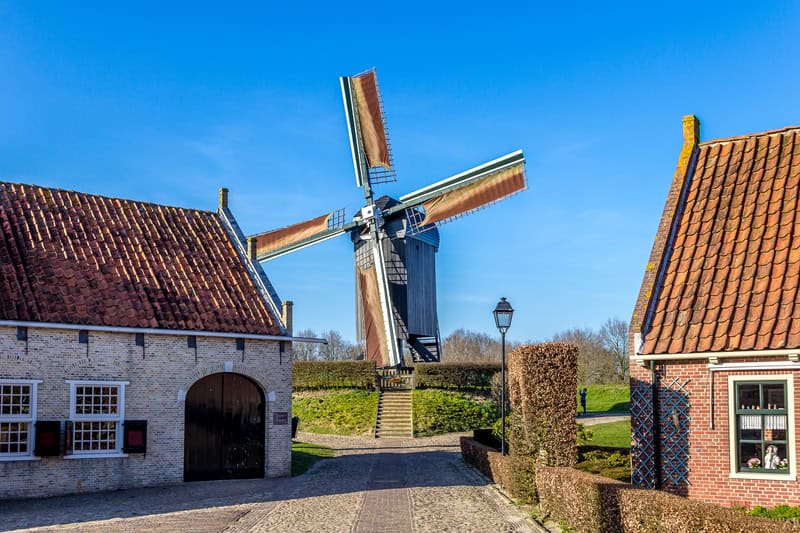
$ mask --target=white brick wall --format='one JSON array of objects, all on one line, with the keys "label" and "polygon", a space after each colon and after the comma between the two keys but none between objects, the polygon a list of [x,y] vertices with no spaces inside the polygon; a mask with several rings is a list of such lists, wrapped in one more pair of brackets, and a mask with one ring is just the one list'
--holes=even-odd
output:
[{"label": "white brick wall", "polygon": [[273,390],[276,402],[267,402],[266,415],[265,469],[267,477],[289,476],[291,465],[291,425],[273,426],[272,412],[291,412],[291,344],[286,342],[286,350],[280,363],[279,342],[246,339],[244,357],[232,338],[197,337],[197,358],[193,348],[188,348],[186,336],[145,335],[144,357],[141,347],[135,345],[134,334],[89,332],[89,346],[78,343],[78,331],[28,328],[28,342],[16,340],[16,328],[0,327],[0,378],[42,379],[38,387],[38,420],[69,420],[69,386],[64,380],[110,380],[130,382],[125,391],[125,420],[148,420],[147,453],[120,458],[68,459],[57,457],[26,461],[0,461],[0,498],[38,497],[60,494],[179,483],[183,480],[184,448],[184,393],[200,378],[221,371],[232,364],[232,371],[249,377],[261,387],[265,396]]}]

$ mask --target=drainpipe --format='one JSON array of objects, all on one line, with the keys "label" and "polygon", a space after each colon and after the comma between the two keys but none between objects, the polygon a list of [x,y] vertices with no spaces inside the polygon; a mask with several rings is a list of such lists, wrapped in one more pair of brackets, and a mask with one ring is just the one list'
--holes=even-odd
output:
[{"label": "drainpipe", "polygon": [[653,432],[653,448],[655,484],[654,488],[658,491],[661,487],[661,464],[660,441],[660,420],[659,411],[658,388],[658,378],[655,363],[655,361],[650,361],[652,392]]}]

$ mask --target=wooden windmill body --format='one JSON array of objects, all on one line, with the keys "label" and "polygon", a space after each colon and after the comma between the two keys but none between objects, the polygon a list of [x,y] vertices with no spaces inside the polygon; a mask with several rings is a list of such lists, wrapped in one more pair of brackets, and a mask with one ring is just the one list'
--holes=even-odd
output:
[{"label": "wooden windmill body", "polygon": [[373,186],[395,180],[375,70],[355,76],[341,78],[341,83],[357,185],[364,190],[365,206],[348,222],[341,209],[304,222],[248,237],[249,252],[256,260],[266,261],[346,233],[350,233],[355,255],[356,313],[357,335],[365,344],[365,357],[385,366],[402,365],[402,353],[407,349],[414,361],[434,362],[440,359],[440,341],[437,312],[435,255],[439,246],[439,234],[436,226],[526,189],[522,151],[514,152],[396,199],[385,196],[374,198]]}]

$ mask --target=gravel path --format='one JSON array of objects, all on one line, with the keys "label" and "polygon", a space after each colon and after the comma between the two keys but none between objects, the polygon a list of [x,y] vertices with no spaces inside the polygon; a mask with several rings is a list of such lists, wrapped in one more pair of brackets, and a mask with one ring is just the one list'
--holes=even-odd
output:
[{"label": "gravel path", "polygon": [[512,504],[492,485],[461,461],[457,434],[420,439],[379,439],[329,436],[300,433],[298,440],[329,446],[335,450],[335,458],[318,462],[304,475],[293,478],[200,482],[164,487],[0,503],[0,530],[11,530],[103,532],[107,531],[290,532],[514,532],[541,531],[538,526]]}]

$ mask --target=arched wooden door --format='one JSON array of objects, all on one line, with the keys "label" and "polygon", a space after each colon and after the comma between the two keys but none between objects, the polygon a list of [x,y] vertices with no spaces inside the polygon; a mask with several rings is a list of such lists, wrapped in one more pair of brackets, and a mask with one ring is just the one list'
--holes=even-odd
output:
[{"label": "arched wooden door", "polygon": [[235,479],[264,477],[265,424],[264,407],[264,396],[259,386],[245,376],[231,373],[220,373],[207,376],[196,382],[186,394],[185,407],[185,432],[184,481],[221,479]]}]

